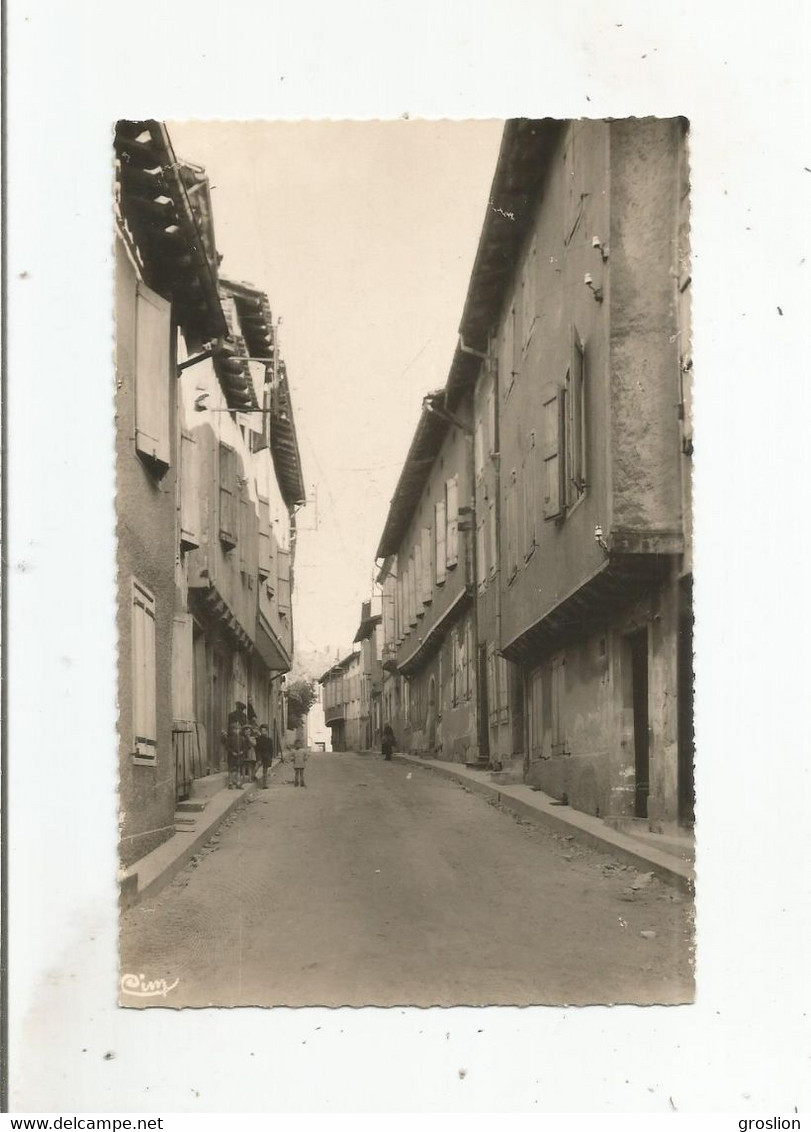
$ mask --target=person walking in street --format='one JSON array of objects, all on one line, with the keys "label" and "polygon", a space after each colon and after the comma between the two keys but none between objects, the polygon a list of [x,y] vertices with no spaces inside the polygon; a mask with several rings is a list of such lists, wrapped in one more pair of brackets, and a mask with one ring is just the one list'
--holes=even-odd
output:
[{"label": "person walking in street", "polygon": [[391,761],[393,752],[395,747],[395,737],[390,724],[386,723],[383,729],[382,736],[382,752],[383,756],[386,761]]},{"label": "person walking in street", "polygon": [[262,789],[267,789],[267,777],[268,769],[272,767],[273,753],[273,742],[269,735],[267,725],[263,724],[259,726],[259,734],[256,740],[256,750],[257,760],[261,761],[262,771]]},{"label": "person walking in street", "polygon": [[298,745],[294,750],[293,760],[294,772],[294,785],[305,787],[304,776],[304,771],[308,756],[308,750]]}]

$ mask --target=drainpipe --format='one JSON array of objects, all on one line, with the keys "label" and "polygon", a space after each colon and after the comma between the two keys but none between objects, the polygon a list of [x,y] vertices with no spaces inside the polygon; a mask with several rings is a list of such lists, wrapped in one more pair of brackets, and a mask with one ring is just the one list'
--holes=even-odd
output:
[{"label": "drainpipe", "polygon": [[[495,635],[494,650],[499,659],[502,642],[502,588],[501,549],[501,465],[500,438],[500,388],[498,359],[491,356],[491,369],[493,381],[493,389],[494,409],[493,413],[494,431],[493,443],[494,450],[491,456],[493,467],[493,479],[495,498],[495,513],[496,549],[497,557],[495,579]],[[495,686],[494,691],[498,703],[500,683],[496,664],[494,665]],[[497,714],[497,741],[500,749],[501,730],[502,728],[500,710]],[[500,750],[496,754],[496,762],[501,765]],[[489,759],[493,763],[493,751]]]}]

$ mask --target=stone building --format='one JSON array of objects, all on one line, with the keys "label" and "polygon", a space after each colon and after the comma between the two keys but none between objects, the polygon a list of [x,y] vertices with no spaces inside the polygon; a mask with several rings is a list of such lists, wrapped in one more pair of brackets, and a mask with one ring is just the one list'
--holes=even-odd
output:
[{"label": "stone building", "polygon": [[474,401],[478,648],[485,653],[482,713],[487,719],[488,758],[574,807],[620,822],[638,820],[652,824],[692,821],[691,466],[688,187],[685,125],[680,119],[621,121],[514,121],[507,123],[460,328],[465,354],[457,353],[444,394],[450,409],[472,394]]}]

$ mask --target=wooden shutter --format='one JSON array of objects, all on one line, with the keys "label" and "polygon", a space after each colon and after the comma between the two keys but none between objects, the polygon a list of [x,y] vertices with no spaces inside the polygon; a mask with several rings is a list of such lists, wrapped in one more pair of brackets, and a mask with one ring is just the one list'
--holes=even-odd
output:
[{"label": "wooden shutter", "polygon": [[250,502],[245,485],[239,488],[239,527],[238,538],[240,569],[243,573],[250,573],[250,557],[249,548],[251,539]]},{"label": "wooden shutter", "polygon": [[491,388],[488,394],[487,403],[488,423],[487,427],[488,437],[488,450],[491,455],[497,451],[496,436],[496,402],[495,389]]},{"label": "wooden shutter", "polygon": [[563,443],[564,428],[563,411],[564,398],[562,389],[557,385],[546,386],[542,400],[543,511],[545,519],[554,519],[562,513],[564,498],[562,487],[563,466],[564,462]]},{"label": "wooden shutter", "polygon": [[136,450],[166,468],[170,462],[170,390],[174,391],[175,382],[171,366],[171,304],[138,281],[136,296],[136,336],[135,359],[136,385]]},{"label": "wooden shutter", "polygon": [[446,505],[444,500],[435,504],[435,571],[437,584],[445,583],[446,575]]},{"label": "wooden shutter", "polygon": [[524,488],[523,513],[524,557],[529,558],[536,544],[536,500],[538,491],[537,450],[534,430],[528,434],[527,450],[525,455],[523,480]]},{"label": "wooden shutter", "polygon": [[201,525],[200,510],[200,492],[199,465],[195,438],[183,430],[181,438],[180,513],[180,540],[182,549],[191,549],[199,546]]},{"label": "wooden shutter", "polygon": [[565,660],[563,655],[553,659],[551,677],[551,692],[552,700],[551,709],[552,731],[552,749],[554,753],[564,753],[566,748],[565,723]]},{"label": "wooden shutter", "polygon": [[408,578],[409,580],[409,623],[416,626],[417,616],[417,570],[414,551],[412,553],[409,564]]},{"label": "wooden shutter", "polygon": [[479,416],[476,421],[474,441],[474,459],[475,473],[477,478],[481,477],[483,473],[484,463],[484,431],[482,418]]},{"label": "wooden shutter", "polygon": [[414,552],[415,574],[414,584],[415,592],[415,614],[418,616],[424,613],[422,600],[424,588],[422,541],[421,536],[415,546]]},{"label": "wooden shutter", "polygon": [[449,568],[456,565],[458,561],[458,476],[452,476],[446,483],[446,517],[447,525],[446,548],[446,563]]},{"label": "wooden shutter", "polygon": [[265,580],[269,577],[271,568],[271,550],[270,527],[269,504],[268,500],[258,496],[258,575],[261,580]]},{"label": "wooden shutter", "polygon": [[498,568],[498,554],[499,550],[497,532],[495,500],[491,498],[488,502],[488,514],[489,572],[493,576]]},{"label": "wooden shutter", "polygon": [[228,445],[220,442],[219,449],[220,538],[228,550],[236,547],[238,540],[238,501],[236,475],[236,451]]},{"label": "wooden shutter", "polygon": [[506,487],[507,547],[507,572],[508,580],[512,578],[517,571],[518,557],[517,504],[517,475],[514,468],[508,477]]},{"label": "wooden shutter", "polygon": [[132,630],[133,724],[134,754],[137,761],[155,765],[157,759],[156,682],[156,663],[155,600],[152,594],[133,579]]},{"label": "wooden shutter", "polygon": [[278,569],[278,601],[279,613],[286,616],[291,612],[290,554],[288,550],[279,549],[277,553]]},{"label": "wooden shutter", "polygon": [[485,529],[485,520],[482,518],[477,521],[476,540],[477,568],[476,572],[478,585],[484,585],[487,578],[486,546]]},{"label": "wooden shutter", "polygon": [[194,659],[193,654],[193,621],[190,614],[176,614],[173,618],[172,659],[172,708],[174,721],[189,723],[194,719],[193,682]]},{"label": "wooden shutter", "polygon": [[422,527],[421,535],[422,549],[422,591],[421,598],[424,604],[430,604],[432,600],[433,588],[433,575],[431,555],[431,549],[432,539],[430,527]]}]

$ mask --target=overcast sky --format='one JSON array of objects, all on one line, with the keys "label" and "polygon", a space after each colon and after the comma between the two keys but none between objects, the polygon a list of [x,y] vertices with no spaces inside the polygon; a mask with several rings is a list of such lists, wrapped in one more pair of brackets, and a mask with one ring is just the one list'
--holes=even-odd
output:
[{"label": "overcast sky", "polygon": [[295,642],[302,648],[348,652],[360,619],[360,602],[371,594],[375,554],[392,494],[419,415],[422,395],[445,384],[504,125],[500,122],[400,122],[167,123],[178,156],[205,166],[211,181],[216,238],[224,276],[251,282],[268,293],[274,317],[282,316],[281,346],[288,368],[305,481],[312,502],[300,516],[294,607]]}]

